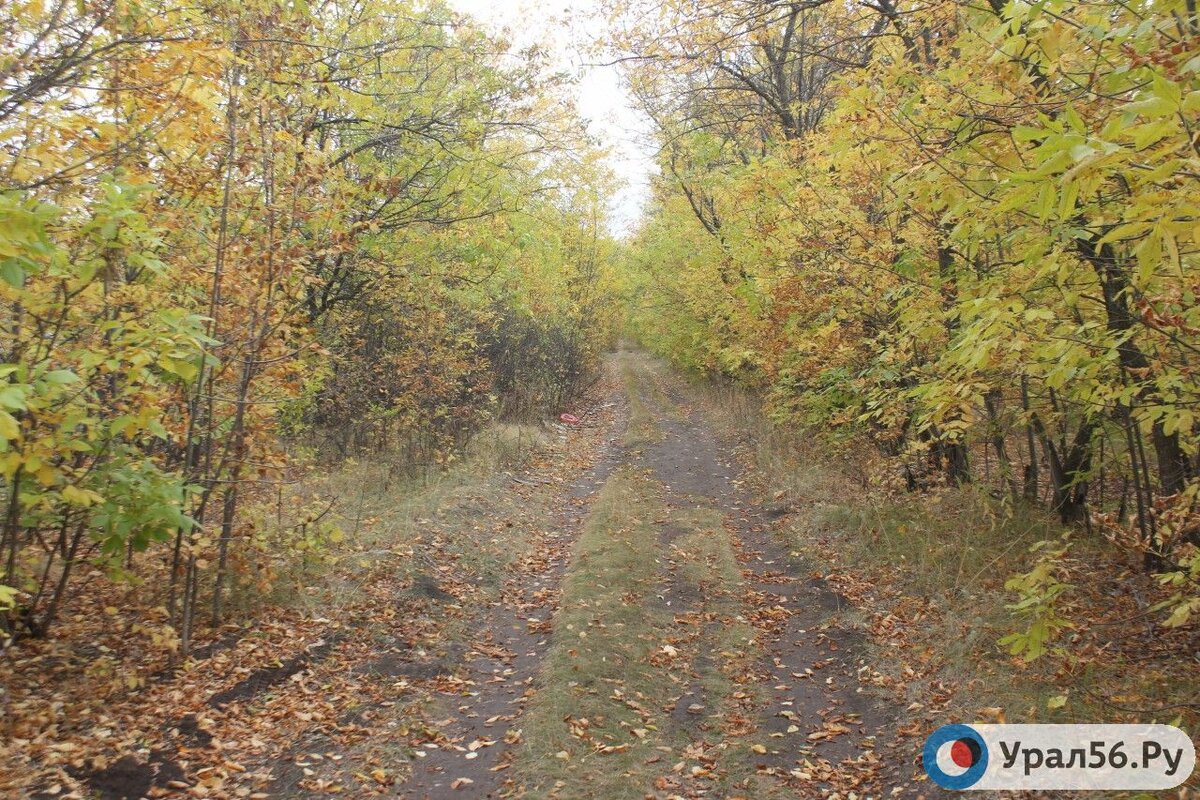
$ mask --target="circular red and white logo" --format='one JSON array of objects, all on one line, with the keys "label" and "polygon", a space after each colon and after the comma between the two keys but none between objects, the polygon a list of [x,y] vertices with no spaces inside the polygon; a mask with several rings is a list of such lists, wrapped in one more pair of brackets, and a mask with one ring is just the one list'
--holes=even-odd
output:
[{"label": "circular red and white logo", "polygon": [[988,756],[987,746],[980,734],[969,725],[953,724],[937,729],[928,739],[924,749],[923,758],[926,771],[937,784],[947,789],[964,789],[976,783],[982,776],[987,768]]}]

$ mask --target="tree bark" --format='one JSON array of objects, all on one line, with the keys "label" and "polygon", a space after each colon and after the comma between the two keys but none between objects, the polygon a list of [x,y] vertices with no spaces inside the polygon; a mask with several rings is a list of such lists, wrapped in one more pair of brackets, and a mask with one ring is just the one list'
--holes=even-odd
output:
[{"label": "tree bark", "polygon": [[[1119,366],[1140,384],[1136,398],[1144,405],[1154,405],[1162,402],[1152,384],[1152,364],[1134,340],[1133,331],[1136,317],[1130,303],[1130,284],[1128,276],[1110,244],[1097,246],[1095,240],[1077,239],[1077,250],[1093,266],[1100,283],[1106,315],[1106,328],[1120,339],[1117,348]],[[1156,455],[1160,495],[1172,495],[1181,492],[1191,473],[1191,465],[1181,445],[1178,432],[1167,434],[1160,418],[1152,424],[1151,441]]]}]

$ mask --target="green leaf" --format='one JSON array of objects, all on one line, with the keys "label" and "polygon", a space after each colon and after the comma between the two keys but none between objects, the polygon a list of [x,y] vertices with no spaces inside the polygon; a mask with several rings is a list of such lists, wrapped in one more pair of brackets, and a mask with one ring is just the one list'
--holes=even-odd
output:
[{"label": "green leaf", "polygon": [[80,379],[75,373],[69,370],[62,369],[60,370],[54,370],[46,373],[44,379],[47,383],[57,386],[78,382]]},{"label": "green leaf", "polygon": [[1036,209],[1038,218],[1043,221],[1048,220],[1052,213],[1055,204],[1056,196],[1055,186],[1050,181],[1046,181],[1041,184]]},{"label": "green leaf", "polygon": [[0,262],[0,278],[15,288],[23,288],[25,280],[25,271],[22,267],[20,261],[16,258],[8,258]]},{"label": "green leaf", "polygon": [[15,607],[18,591],[14,588],[6,585],[0,584],[0,611],[5,611],[10,610]]},{"label": "green leaf", "polygon": [[20,411],[26,409],[26,403],[25,390],[16,386],[11,385],[0,388],[0,406],[10,411]]}]

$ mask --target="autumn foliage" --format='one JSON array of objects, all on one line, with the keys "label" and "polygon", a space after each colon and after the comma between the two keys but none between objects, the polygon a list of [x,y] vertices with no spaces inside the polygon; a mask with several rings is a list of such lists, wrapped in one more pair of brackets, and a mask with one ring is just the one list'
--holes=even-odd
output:
[{"label": "autumn foliage", "polygon": [[[1200,325],[1196,296],[1200,249],[1197,130],[1200,125],[1200,20],[1186,3],[767,3],[733,0],[717,4],[654,3],[628,14],[618,53],[659,135],[661,171],[653,212],[628,257],[639,287],[633,313],[640,336],[679,363],[764,390],[778,419],[812,426],[844,452],[872,453],[867,470],[874,484],[899,491],[980,482],[1003,503],[1040,505],[1107,538],[1171,586],[1159,619],[1184,626],[1200,608],[1196,410],[1200,387],[1194,368]],[[1034,575],[1012,585],[1044,634],[1058,596]],[[1020,635],[1010,642],[1018,653],[1041,648]]]},{"label": "autumn foliage", "polygon": [[[159,609],[163,646],[187,653],[198,625],[220,623],[225,598],[236,585],[263,591],[272,576],[252,567],[262,542],[298,542],[290,531],[269,531],[253,506],[289,479],[297,451],[344,454],[386,450],[406,470],[438,468],[485,422],[501,413],[548,414],[576,390],[592,366],[608,324],[594,303],[605,291],[606,237],[599,194],[607,179],[541,53],[506,57],[507,48],[440,4],[231,2],[192,6],[152,0],[19,1],[0,12],[0,288],[5,312],[0,327],[0,484],[3,494],[0,572],[1,638],[49,635],[64,606],[96,587],[94,573],[140,588],[140,602]],[[511,362],[530,341],[546,348],[545,357],[514,372]]]}]

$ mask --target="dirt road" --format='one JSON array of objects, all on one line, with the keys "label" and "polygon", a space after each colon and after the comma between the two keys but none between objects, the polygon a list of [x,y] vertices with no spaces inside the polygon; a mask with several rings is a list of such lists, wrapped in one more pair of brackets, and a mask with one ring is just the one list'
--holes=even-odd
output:
[{"label": "dirt road", "polygon": [[751,478],[737,462],[734,443],[720,436],[703,411],[690,401],[687,383],[641,352],[622,352],[610,361],[615,408],[596,463],[570,480],[562,496],[566,506],[545,573],[527,576],[514,605],[500,605],[485,617],[475,637],[501,649],[501,655],[468,660],[458,674],[476,689],[469,701],[454,701],[451,744],[426,752],[399,791],[407,797],[820,797],[855,792],[860,796],[904,794],[913,769],[892,745],[896,714],[869,692],[870,667],[861,659],[861,641],[836,622],[842,601],[811,575],[802,554],[788,551],[772,532],[787,510],[755,498]]},{"label": "dirt road", "polygon": [[[776,530],[792,515],[793,498],[760,498],[754,472],[740,464],[736,426],[687,381],[644,353],[624,350],[607,358],[605,377],[575,412],[581,424],[552,430],[539,453],[518,473],[496,471],[422,501],[401,540],[379,540],[380,554],[343,612],[325,610],[232,636],[181,674],[146,689],[137,717],[139,749],[114,749],[104,768],[73,772],[94,794],[107,798],[186,796],[225,797],[590,798],[772,798],[917,796],[912,742],[895,739],[903,716],[875,691],[862,640],[844,617],[844,603]],[[383,494],[375,506],[355,514],[385,522],[401,508]]]}]

